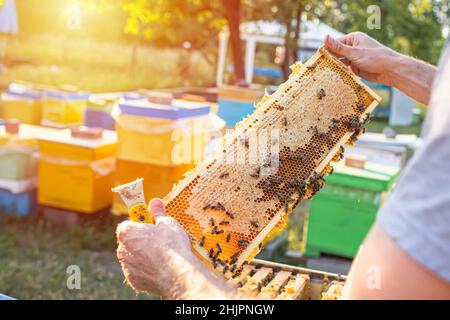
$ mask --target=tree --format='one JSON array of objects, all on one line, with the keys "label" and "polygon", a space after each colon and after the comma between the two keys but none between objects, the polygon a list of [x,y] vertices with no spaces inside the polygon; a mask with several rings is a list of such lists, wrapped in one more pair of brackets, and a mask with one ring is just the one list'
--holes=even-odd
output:
[{"label": "tree", "polygon": [[241,4],[241,0],[222,0],[225,10],[225,15],[228,21],[229,28],[230,32],[230,37],[233,56],[233,62],[235,79],[237,83],[243,82],[245,78],[244,65],[243,57],[240,34],[240,21],[241,9],[240,11]]},{"label": "tree", "polygon": [[128,15],[125,27],[125,33],[131,36],[135,39],[135,43],[136,51],[140,42],[144,41],[148,41],[160,47],[181,48],[188,48],[193,50],[197,50],[211,63],[215,63],[215,57],[211,58],[211,53],[215,52],[216,43],[210,40],[216,39],[218,34],[226,24],[222,5],[216,1],[200,0],[186,0],[182,1],[168,0],[123,0],[123,8]]},{"label": "tree", "polygon": [[246,20],[263,20],[276,21],[285,27],[284,40],[285,44],[284,57],[282,65],[283,75],[286,80],[290,73],[290,66],[299,59],[297,55],[301,34],[302,19],[314,19],[319,18],[324,11],[331,6],[332,1],[328,0],[324,1],[316,0],[244,0],[244,5],[245,9],[244,14]]}]

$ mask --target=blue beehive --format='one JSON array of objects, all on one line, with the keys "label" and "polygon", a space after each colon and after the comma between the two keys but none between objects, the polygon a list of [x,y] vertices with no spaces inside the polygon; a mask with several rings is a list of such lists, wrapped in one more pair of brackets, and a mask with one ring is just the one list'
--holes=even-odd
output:
[{"label": "blue beehive", "polygon": [[259,90],[229,86],[224,86],[219,88],[218,93],[218,114],[226,123],[227,127],[233,127],[240,121],[249,115],[253,113],[255,104],[260,101],[264,94],[263,90]]},{"label": "blue beehive", "polygon": [[34,212],[36,208],[36,190],[34,190],[16,194],[14,194],[9,191],[4,189],[0,189],[0,215],[4,214],[9,215],[26,216]]}]

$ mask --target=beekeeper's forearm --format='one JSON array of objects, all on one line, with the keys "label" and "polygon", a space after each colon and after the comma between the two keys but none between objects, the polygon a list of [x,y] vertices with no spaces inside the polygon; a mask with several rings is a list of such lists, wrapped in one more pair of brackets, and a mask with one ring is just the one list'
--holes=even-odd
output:
[{"label": "beekeeper's forearm", "polygon": [[433,81],[436,75],[437,69],[436,67],[422,61],[402,55],[394,55],[388,63],[388,70],[393,86],[412,98],[426,105],[428,105],[430,99],[432,86]]}]

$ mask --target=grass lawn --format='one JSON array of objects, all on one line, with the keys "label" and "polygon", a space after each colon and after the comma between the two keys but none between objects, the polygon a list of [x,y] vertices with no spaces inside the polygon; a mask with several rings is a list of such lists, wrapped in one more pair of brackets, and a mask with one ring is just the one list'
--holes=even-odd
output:
[{"label": "grass lawn", "polygon": [[[0,216],[0,292],[19,299],[151,299],[158,298],[145,295],[136,295],[132,289],[123,282],[124,278],[115,254],[116,244],[114,229],[121,219],[112,216],[100,219],[94,219],[90,218],[76,225],[68,226],[56,225],[36,216],[19,218]],[[68,290],[66,283],[69,276],[66,272],[69,265],[76,265],[80,267],[81,275],[81,290]]]}]

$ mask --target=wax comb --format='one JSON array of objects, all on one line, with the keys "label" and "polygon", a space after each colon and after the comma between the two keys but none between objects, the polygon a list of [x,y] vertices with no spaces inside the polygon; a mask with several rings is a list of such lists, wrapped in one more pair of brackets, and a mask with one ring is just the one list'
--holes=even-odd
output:
[{"label": "wax comb", "polygon": [[[290,78],[271,95],[266,94],[256,106],[254,113],[236,125],[235,130],[222,138],[222,142],[214,155],[187,172],[184,177],[164,199],[167,213],[175,218],[189,234],[193,242],[194,251],[213,268],[230,277],[242,271],[242,265],[253,258],[260,251],[263,240],[286,225],[287,216],[302,199],[310,198],[323,186],[324,176],[333,170],[329,162],[341,160],[345,144],[352,145],[363,131],[370,115],[381,99],[344,65],[321,47],[306,64],[294,64]],[[267,135],[267,139],[259,138]]]}]

